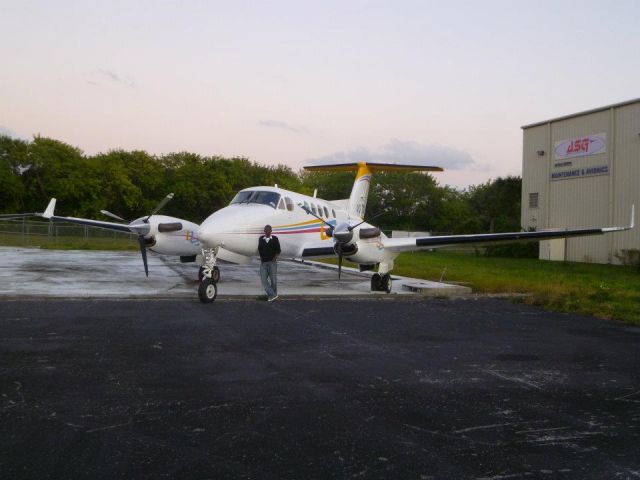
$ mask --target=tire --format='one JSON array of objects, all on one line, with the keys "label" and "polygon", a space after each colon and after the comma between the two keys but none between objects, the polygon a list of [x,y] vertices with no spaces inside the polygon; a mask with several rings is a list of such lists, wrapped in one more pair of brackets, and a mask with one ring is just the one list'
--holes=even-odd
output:
[{"label": "tire", "polygon": [[211,278],[214,283],[218,283],[220,279],[220,271],[218,267],[216,265],[213,269],[212,274],[212,278]]},{"label": "tire", "polygon": [[380,291],[381,287],[381,278],[380,274],[376,273],[374,273],[371,278],[371,291]]},{"label": "tire", "polygon": [[[220,279],[220,271],[219,269],[216,265],[213,269],[212,274],[212,279],[214,283],[218,283]],[[198,280],[201,281],[203,280],[204,276],[203,272],[204,268],[202,265],[199,269],[198,274]]]},{"label": "tire", "polygon": [[390,294],[392,286],[392,282],[390,274],[386,274],[382,276],[380,284],[380,290],[385,292]]},{"label": "tire", "polygon": [[198,291],[199,298],[201,302],[206,303],[211,303],[216,299],[217,295],[217,287],[215,282],[208,278],[204,278],[200,283]]}]

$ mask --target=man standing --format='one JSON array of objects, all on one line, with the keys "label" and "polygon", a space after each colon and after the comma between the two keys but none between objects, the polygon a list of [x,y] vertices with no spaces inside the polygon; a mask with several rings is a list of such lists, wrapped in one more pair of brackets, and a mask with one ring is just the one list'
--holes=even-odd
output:
[{"label": "man standing", "polygon": [[277,258],[281,251],[279,241],[277,237],[271,235],[272,228],[269,224],[264,227],[264,235],[259,238],[258,250],[261,258],[260,274],[263,287],[267,294],[269,303],[278,297],[277,292]]}]

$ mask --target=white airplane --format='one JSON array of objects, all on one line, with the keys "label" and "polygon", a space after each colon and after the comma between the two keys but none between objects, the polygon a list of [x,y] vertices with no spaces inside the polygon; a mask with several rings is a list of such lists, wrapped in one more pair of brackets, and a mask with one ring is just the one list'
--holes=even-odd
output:
[{"label": "white airplane", "polygon": [[235,261],[247,261],[256,256],[258,239],[267,223],[272,226],[273,234],[279,237],[283,258],[338,258],[338,277],[340,273],[343,257],[359,265],[361,271],[378,269],[371,277],[371,290],[391,292],[392,285],[390,273],[394,266],[394,260],[402,252],[439,248],[455,245],[523,241],[594,235],[626,230],[634,227],[634,208],[632,207],[630,226],[620,227],[545,230],[547,231],[398,238],[389,238],[378,228],[364,220],[364,216],[371,178],[375,171],[443,171],[440,167],[425,165],[405,165],[393,163],[354,163],[314,165],[303,167],[313,171],[356,171],[356,178],[349,199],[328,201],[274,187],[261,186],[241,190],[227,206],[210,215],[200,226],[199,235],[204,263],[203,274],[198,295],[204,303],[214,301],[217,292],[213,272],[221,252],[231,252],[237,256]]},{"label": "white airplane", "polygon": [[[183,262],[197,262],[200,266],[200,284],[198,293],[201,301],[207,303],[215,301],[220,272],[216,261],[221,260],[242,264],[257,256],[258,239],[267,223],[272,226],[273,234],[279,237],[283,258],[338,258],[338,277],[340,277],[343,258],[358,264],[361,271],[378,270],[371,276],[371,290],[390,292],[392,288],[391,274],[396,257],[402,252],[441,248],[455,245],[512,242],[604,234],[634,228],[634,206],[632,208],[630,225],[622,227],[541,230],[543,231],[399,238],[389,238],[379,229],[365,220],[364,215],[372,174],[378,171],[443,171],[440,167],[391,163],[355,163],[312,165],[303,168],[314,171],[356,171],[356,177],[349,199],[329,201],[275,187],[260,186],[243,189],[235,196],[229,205],[213,213],[200,225],[182,219],[156,214],[174,195],[170,193],[148,216],[139,218],[129,223],[120,223],[54,215],[56,199],[52,199],[44,213],[8,215],[3,217],[38,216],[57,222],[69,222],[137,234],[145,270],[148,277],[146,248],[163,255],[178,255]],[[106,215],[123,222],[124,219],[107,211],[101,211]]]}]

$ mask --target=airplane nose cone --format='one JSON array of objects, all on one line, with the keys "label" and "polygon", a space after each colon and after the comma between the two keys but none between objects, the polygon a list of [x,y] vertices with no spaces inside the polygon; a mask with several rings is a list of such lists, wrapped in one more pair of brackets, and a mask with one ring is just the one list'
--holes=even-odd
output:
[{"label": "airplane nose cone", "polygon": [[224,243],[224,230],[223,226],[216,222],[212,219],[208,219],[200,226],[200,241],[206,245],[207,247],[214,248],[218,246],[222,246]]},{"label": "airplane nose cone", "polygon": [[237,215],[233,215],[233,212],[229,212],[224,209],[211,215],[201,224],[200,231],[200,239],[207,247],[214,248],[220,246],[224,247],[228,240],[230,235],[237,233],[238,221]]}]

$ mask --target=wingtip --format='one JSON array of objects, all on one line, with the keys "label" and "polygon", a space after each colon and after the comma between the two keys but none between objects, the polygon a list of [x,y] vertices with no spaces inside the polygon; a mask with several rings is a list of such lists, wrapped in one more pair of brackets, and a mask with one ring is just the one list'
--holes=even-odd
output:
[{"label": "wingtip", "polygon": [[56,198],[52,198],[49,203],[45,211],[42,215],[43,218],[49,219],[54,216],[54,212],[56,203]]}]

